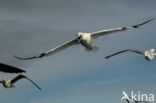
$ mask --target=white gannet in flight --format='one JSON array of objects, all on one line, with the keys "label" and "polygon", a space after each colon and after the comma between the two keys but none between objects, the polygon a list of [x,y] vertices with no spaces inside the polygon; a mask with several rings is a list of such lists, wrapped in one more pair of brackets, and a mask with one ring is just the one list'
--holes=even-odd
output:
[{"label": "white gannet in flight", "polygon": [[117,32],[126,31],[126,30],[138,28],[143,25],[153,20],[153,18],[151,19],[146,21],[142,23],[135,25],[126,27],[122,27],[111,29],[98,31],[96,32],[88,33],[80,32],[78,33],[76,38],[72,40],[66,42],[48,51],[47,51],[35,56],[27,58],[23,58],[15,56],[16,58],[24,60],[32,59],[36,58],[40,58],[46,56],[51,55],[62,50],[75,44],[79,44],[83,45],[86,49],[86,50],[90,51],[93,50],[97,50],[97,47],[92,45],[92,39],[95,39],[101,36],[102,36],[113,33]]},{"label": "white gannet in flight", "polygon": [[0,72],[13,73],[21,73],[26,72],[26,71],[12,66],[0,63]]},{"label": "white gannet in flight", "polygon": [[150,61],[156,57],[156,49],[151,49],[147,51],[142,51],[135,49],[125,49],[127,50],[123,50],[110,55],[105,57],[107,59],[111,57],[115,56],[122,53],[130,51],[131,52],[132,52],[143,55],[146,60]]},{"label": "white gannet in flight", "polygon": [[0,84],[1,82],[2,84],[5,88],[10,88],[15,87],[14,84],[15,83],[19,80],[24,78],[28,80],[32,83],[40,90],[42,89],[30,79],[29,78],[25,76],[20,74],[21,75],[19,75],[12,79],[6,79],[8,80],[4,79],[1,81],[0,80]]}]

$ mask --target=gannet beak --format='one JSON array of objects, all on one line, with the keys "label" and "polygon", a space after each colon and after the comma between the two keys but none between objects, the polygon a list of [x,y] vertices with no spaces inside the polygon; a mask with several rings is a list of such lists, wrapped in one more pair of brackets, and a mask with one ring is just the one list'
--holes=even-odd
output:
[{"label": "gannet beak", "polygon": [[147,61],[151,61],[152,60],[148,58],[150,57],[145,56],[145,58]]}]

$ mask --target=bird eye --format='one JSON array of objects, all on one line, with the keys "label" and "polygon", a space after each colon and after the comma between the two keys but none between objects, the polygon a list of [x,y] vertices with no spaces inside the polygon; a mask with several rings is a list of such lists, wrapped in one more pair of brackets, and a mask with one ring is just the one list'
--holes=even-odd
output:
[{"label": "bird eye", "polygon": [[148,56],[149,54],[148,50],[147,52],[146,50],[145,55]]}]

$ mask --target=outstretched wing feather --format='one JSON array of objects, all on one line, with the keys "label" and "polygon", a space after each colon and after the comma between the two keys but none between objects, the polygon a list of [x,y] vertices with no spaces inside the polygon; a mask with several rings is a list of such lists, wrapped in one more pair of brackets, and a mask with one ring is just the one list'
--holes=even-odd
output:
[{"label": "outstretched wing feather", "polygon": [[111,29],[98,31],[96,32],[90,33],[93,38],[98,38],[100,36],[104,36],[104,35],[113,33],[118,32],[125,31],[129,29],[139,28],[141,26],[153,20],[154,18],[151,19],[146,21],[142,23],[135,25],[126,27],[122,27]]},{"label": "outstretched wing feather", "polygon": [[27,77],[25,78],[28,80],[33,84],[40,90],[42,90],[36,83]]},{"label": "outstretched wing feather", "polygon": [[21,75],[16,76],[15,78],[11,80],[12,85],[13,84],[19,80],[24,78],[28,80],[32,83],[40,90],[42,89],[37,85],[37,84],[27,77],[23,75],[19,74]]},{"label": "outstretched wing feather", "polygon": [[62,50],[67,48],[77,43],[77,37],[76,39],[66,42],[61,45],[57,46],[57,47],[50,50],[46,52],[44,52],[36,56],[31,57],[27,58],[23,58],[16,56],[14,56],[18,59],[26,60],[38,58],[42,58],[42,57],[51,55]]},{"label": "outstretched wing feather", "polygon": [[128,50],[124,50],[117,52],[105,57],[107,60],[109,58],[117,55],[128,51],[134,52],[138,54],[144,55],[144,52],[141,51],[136,49],[126,49]]},{"label": "outstretched wing feather", "polygon": [[11,80],[12,85],[13,84],[17,82],[17,81],[21,79],[26,78],[25,76],[20,74],[20,75],[17,76]]}]

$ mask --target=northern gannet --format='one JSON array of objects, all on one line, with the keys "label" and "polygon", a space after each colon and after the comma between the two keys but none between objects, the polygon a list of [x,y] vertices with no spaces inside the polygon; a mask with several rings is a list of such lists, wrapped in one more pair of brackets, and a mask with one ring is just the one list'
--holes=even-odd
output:
[{"label": "northern gannet", "polygon": [[90,33],[80,32],[78,33],[76,38],[72,40],[66,42],[48,51],[47,51],[35,56],[27,58],[23,58],[16,56],[15,57],[19,59],[25,60],[37,58],[41,58],[42,57],[51,55],[62,50],[71,46],[75,44],[80,44],[85,47],[85,48],[87,51],[91,51],[91,50],[93,51],[98,49],[99,48],[93,45],[92,44],[92,39],[95,39],[101,36],[102,36],[113,33],[117,32],[126,31],[126,30],[138,28],[143,25],[153,20],[153,18],[151,19],[146,21],[142,23],[136,25],[124,27],[115,28],[113,29],[103,30],[95,32]]},{"label": "northern gannet", "polygon": [[111,57],[115,56],[122,53],[130,51],[131,52],[132,52],[143,55],[146,60],[150,61],[156,57],[156,49],[151,49],[147,51],[143,51],[136,49],[125,49],[127,50],[123,50],[110,55],[105,57],[107,59]]},{"label": "northern gannet", "polygon": [[19,80],[24,78],[28,80],[32,83],[40,90],[42,89],[30,79],[29,78],[25,76],[20,74],[20,75],[17,76],[12,79],[2,79],[4,80],[0,81],[1,84],[2,82],[2,85],[6,88],[10,88],[15,87],[14,84]]}]

